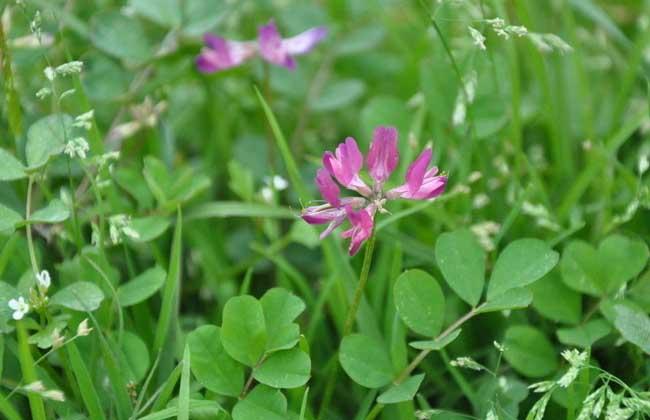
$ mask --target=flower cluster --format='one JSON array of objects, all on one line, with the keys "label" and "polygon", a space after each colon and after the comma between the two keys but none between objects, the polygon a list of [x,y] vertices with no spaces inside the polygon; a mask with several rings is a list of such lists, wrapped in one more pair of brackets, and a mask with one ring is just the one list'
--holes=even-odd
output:
[{"label": "flower cluster", "polygon": [[[400,198],[416,200],[426,200],[435,198],[444,191],[447,181],[446,175],[438,175],[438,167],[429,167],[432,157],[432,149],[426,148],[411,164],[406,173],[406,182],[398,187],[387,190],[383,186],[398,165],[399,155],[397,146],[398,134],[394,127],[377,127],[374,132],[370,149],[365,161],[369,174],[373,181],[371,187],[359,176],[365,160],[354,138],[349,137],[337,147],[334,153],[327,151],[323,157],[323,167],[317,173],[315,181],[326,204],[304,208],[301,216],[309,224],[329,224],[321,236],[321,240],[348,219],[352,227],[342,233],[342,237],[351,239],[349,250],[350,255],[356,254],[365,240],[371,236],[374,224],[374,217],[377,212],[385,212],[384,207],[387,201]],[[341,197],[339,185],[356,192],[361,195],[354,197]]]},{"label": "flower cluster", "polygon": [[296,66],[294,56],[307,53],[329,33],[325,27],[318,27],[312,28],[293,37],[283,39],[280,34],[274,21],[270,21],[267,25],[261,26],[258,31],[258,40],[242,41],[228,40],[212,34],[206,34],[204,38],[205,46],[196,60],[197,68],[204,73],[211,73],[239,66],[248,60],[259,54],[266,62],[293,70]]}]

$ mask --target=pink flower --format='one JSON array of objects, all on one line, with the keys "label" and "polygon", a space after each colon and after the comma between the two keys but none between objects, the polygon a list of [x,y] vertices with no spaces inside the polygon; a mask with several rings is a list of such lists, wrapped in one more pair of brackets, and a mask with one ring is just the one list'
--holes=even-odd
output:
[{"label": "pink flower", "polygon": [[[323,168],[319,169],[316,176],[316,183],[326,203],[321,205],[308,207],[303,210],[302,217],[309,224],[329,224],[321,236],[321,240],[348,219],[352,227],[342,233],[342,237],[350,239],[349,254],[354,256],[366,240],[372,235],[376,212],[385,212],[384,206],[388,200],[398,199],[429,200],[443,194],[447,181],[446,175],[438,175],[438,167],[429,167],[432,157],[432,151],[429,147],[423,151],[408,168],[405,178],[405,183],[393,189],[385,190],[383,186],[397,166],[399,158],[397,143],[398,133],[394,127],[377,127],[373,134],[373,139],[366,161],[369,174],[373,182],[372,188],[364,182],[360,175],[364,160],[355,140],[349,137],[337,147],[334,153],[328,151],[323,154]],[[359,193],[362,197],[340,197],[340,189],[336,182],[346,188]]]},{"label": "pink flower", "polygon": [[238,66],[258,54],[265,60],[273,64],[292,70],[296,67],[294,56],[305,54],[326,37],[328,32],[326,27],[318,27],[312,28],[293,37],[283,39],[279,32],[273,20],[259,28],[257,41],[237,41],[229,40],[210,34],[204,36],[205,46],[196,60],[197,68],[204,73],[212,73]]}]

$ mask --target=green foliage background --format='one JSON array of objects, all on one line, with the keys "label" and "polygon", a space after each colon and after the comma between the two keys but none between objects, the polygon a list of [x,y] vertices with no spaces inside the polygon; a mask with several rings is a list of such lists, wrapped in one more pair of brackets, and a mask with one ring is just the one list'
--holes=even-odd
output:
[{"label": "green foliage background", "polygon": [[[648,404],[634,413],[637,419],[650,415],[648,395],[650,372],[650,274],[648,270],[650,118],[650,2],[638,0],[452,0],[430,1],[366,0],[295,1],[159,0],[4,0],[0,45],[2,92],[0,128],[0,340],[0,411],[5,418],[280,418],[364,419],[371,412],[385,419],[441,418],[486,417],[492,409],[499,418],[524,418],[539,396],[526,387],[537,380],[557,380],[569,367],[559,352],[572,347],[589,350],[590,364],[617,376]],[[364,256],[348,257],[338,234],[319,242],[318,232],[296,216],[318,194],[312,181],[324,152],[351,135],[366,151],[376,125],[394,125],[400,132],[399,178],[424,146],[432,143],[435,163],[450,176],[446,193],[433,202],[397,202],[377,218],[375,255],[352,335],[344,337],[344,324]],[[258,27],[274,18],[285,37],[318,25],[328,26],[330,35],[290,71],[254,60],[238,68],[211,75],[200,74],[193,65],[205,31],[238,40],[255,39]],[[544,418],[576,418],[599,374],[584,370],[570,387],[554,391]],[[47,309],[27,321],[13,322],[8,300],[29,294],[37,268],[50,270],[52,281]],[[49,353],[54,328],[72,338],[81,319],[90,317],[93,332]],[[61,152],[70,138],[81,135],[91,144],[88,160],[70,159]],[[48,82],[43,70],[74,60],[83,61],[83,72]],[[533,36],[499,36],[487,18],[525,26]],[[21,388],[36,380],[65,393],[64,403]],[[458,369],[451,360],[468,355],[495,372]],[[534,35],[555,34],[571,46],[569,52],[551,43],[547,52]],[[72,127],[74,117],[95,110],[88,128]],[[468,25],[485,34],[485,52],[474,44]],[[268,188],[274,174],[287,178],[288,189]],[[423,361],[401,376],[420,351],[427,352]],[[43,87],[53,90],[44,100],[35,96]]]}]

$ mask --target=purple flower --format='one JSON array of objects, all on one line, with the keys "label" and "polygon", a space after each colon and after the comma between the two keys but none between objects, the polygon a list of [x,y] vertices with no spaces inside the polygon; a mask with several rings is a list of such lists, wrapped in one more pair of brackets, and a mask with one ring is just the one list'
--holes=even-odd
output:
[{"label": "purple flower", "polygon": [[196,60],[197,68],[204,73],[210,73],[224,70],[241,65],[247,60],[258,54],[265,60],[273,64],[292,70],[297,66],[294,56],[307,53],[324,38],[328,35],[327,28],[323,27],[312,28],[293,37],[283,39],[280,34],[273,20],[259,28],[257,41],[237,41],[229,40],[210,34],[204,36],[205,46]]},{"label": "purple flower", "polygon": [[[372,187],[368,186],[359,175],[365,161],[355,140],[349,137],[337,147],[334,153],[328,151],[323,154],[323,168],[319,169],[316,176],[316,184],[326,203],[305,208],[301,216],[309,224],[329,224],[321,236],[321,240],[348,219],[352,227],[342,233],[342,237],[350,238],[349,255],[355,255],[366,240],[373,234],[374,217],[377,212],[385,212],[384,206],[388,200],[397,199],[430,200],[443,193],[447,182],[446,175],[438,175],[438,167],[429,167],[432,157],[432,150],[427,148],[410,164],[405,177],[405,183],[393,189],[385,190],[383,186],[397,166],[399,158],[397,143],[398,133],[394,127],[377,127],[373,134],[373,139],[366,161],[368,172],[373,182]],[[359,193],[362,197],[340,197],[340,189],[336,182],[346,188]]]}]

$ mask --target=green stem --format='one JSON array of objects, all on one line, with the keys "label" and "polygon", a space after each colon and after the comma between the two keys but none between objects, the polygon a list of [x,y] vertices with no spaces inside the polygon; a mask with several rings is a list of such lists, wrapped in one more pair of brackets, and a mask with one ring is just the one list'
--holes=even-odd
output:
[{"label": "green stem", "polygon": [[354,294],[352,302],[348,310],[343,330],[343,338],[351,333],[357,313],[369,275],[370,268],[374,252],[375,238],[374,231],[366,245],[362,269],[357,287]]},{"label": "green stem", "polygon": [[[22,320],[15,323],[18,337],[18,353],[24,383],[30,384],[38,380],[33,359],[28,342],[28,334]],[[44,403],[40,395],[34,392],[28,392],[28,399],[33,420],[46,420]]]},{"label": "green stem", "polygon": [[[363,292],[368,279],[373,256],[376,237],[374,230],[366,245],[363,263],[359,281],[345,319],[342,336],[345,337],[351,333],[359,306],[363,296]],[[326,383],[321,404],[317,418],[320,419],[323,417],[325,410],[331,400],[339,371],[339,364],[335,361]]]},{"label": "green stem", "polygon": [[[408,378],[411,373],[428,355],[433,350],[425,349],[420,352],[407,367],[402,370],[395,380],[394,384],[399,384]],[[449,335],[470,319],[475,316],[483,305],[479,305],[481,306],[474,308],[457,320],[433,340],[440,341]],[[365,420],[372,420],[381,412],[384,406],[383,404],[378,403],[371,411]]]},{"label": "green stem", "polygon": [[33,272],[35,277],[38,273],[38,265],[36,259],[32,235],[31,222],[29,221],[31,214],[31,207],[32,193],[34,181],[33,175],[29,177],[26,203],[25,216],[27,222],[26,225],[26,232],[28,249]]}]

